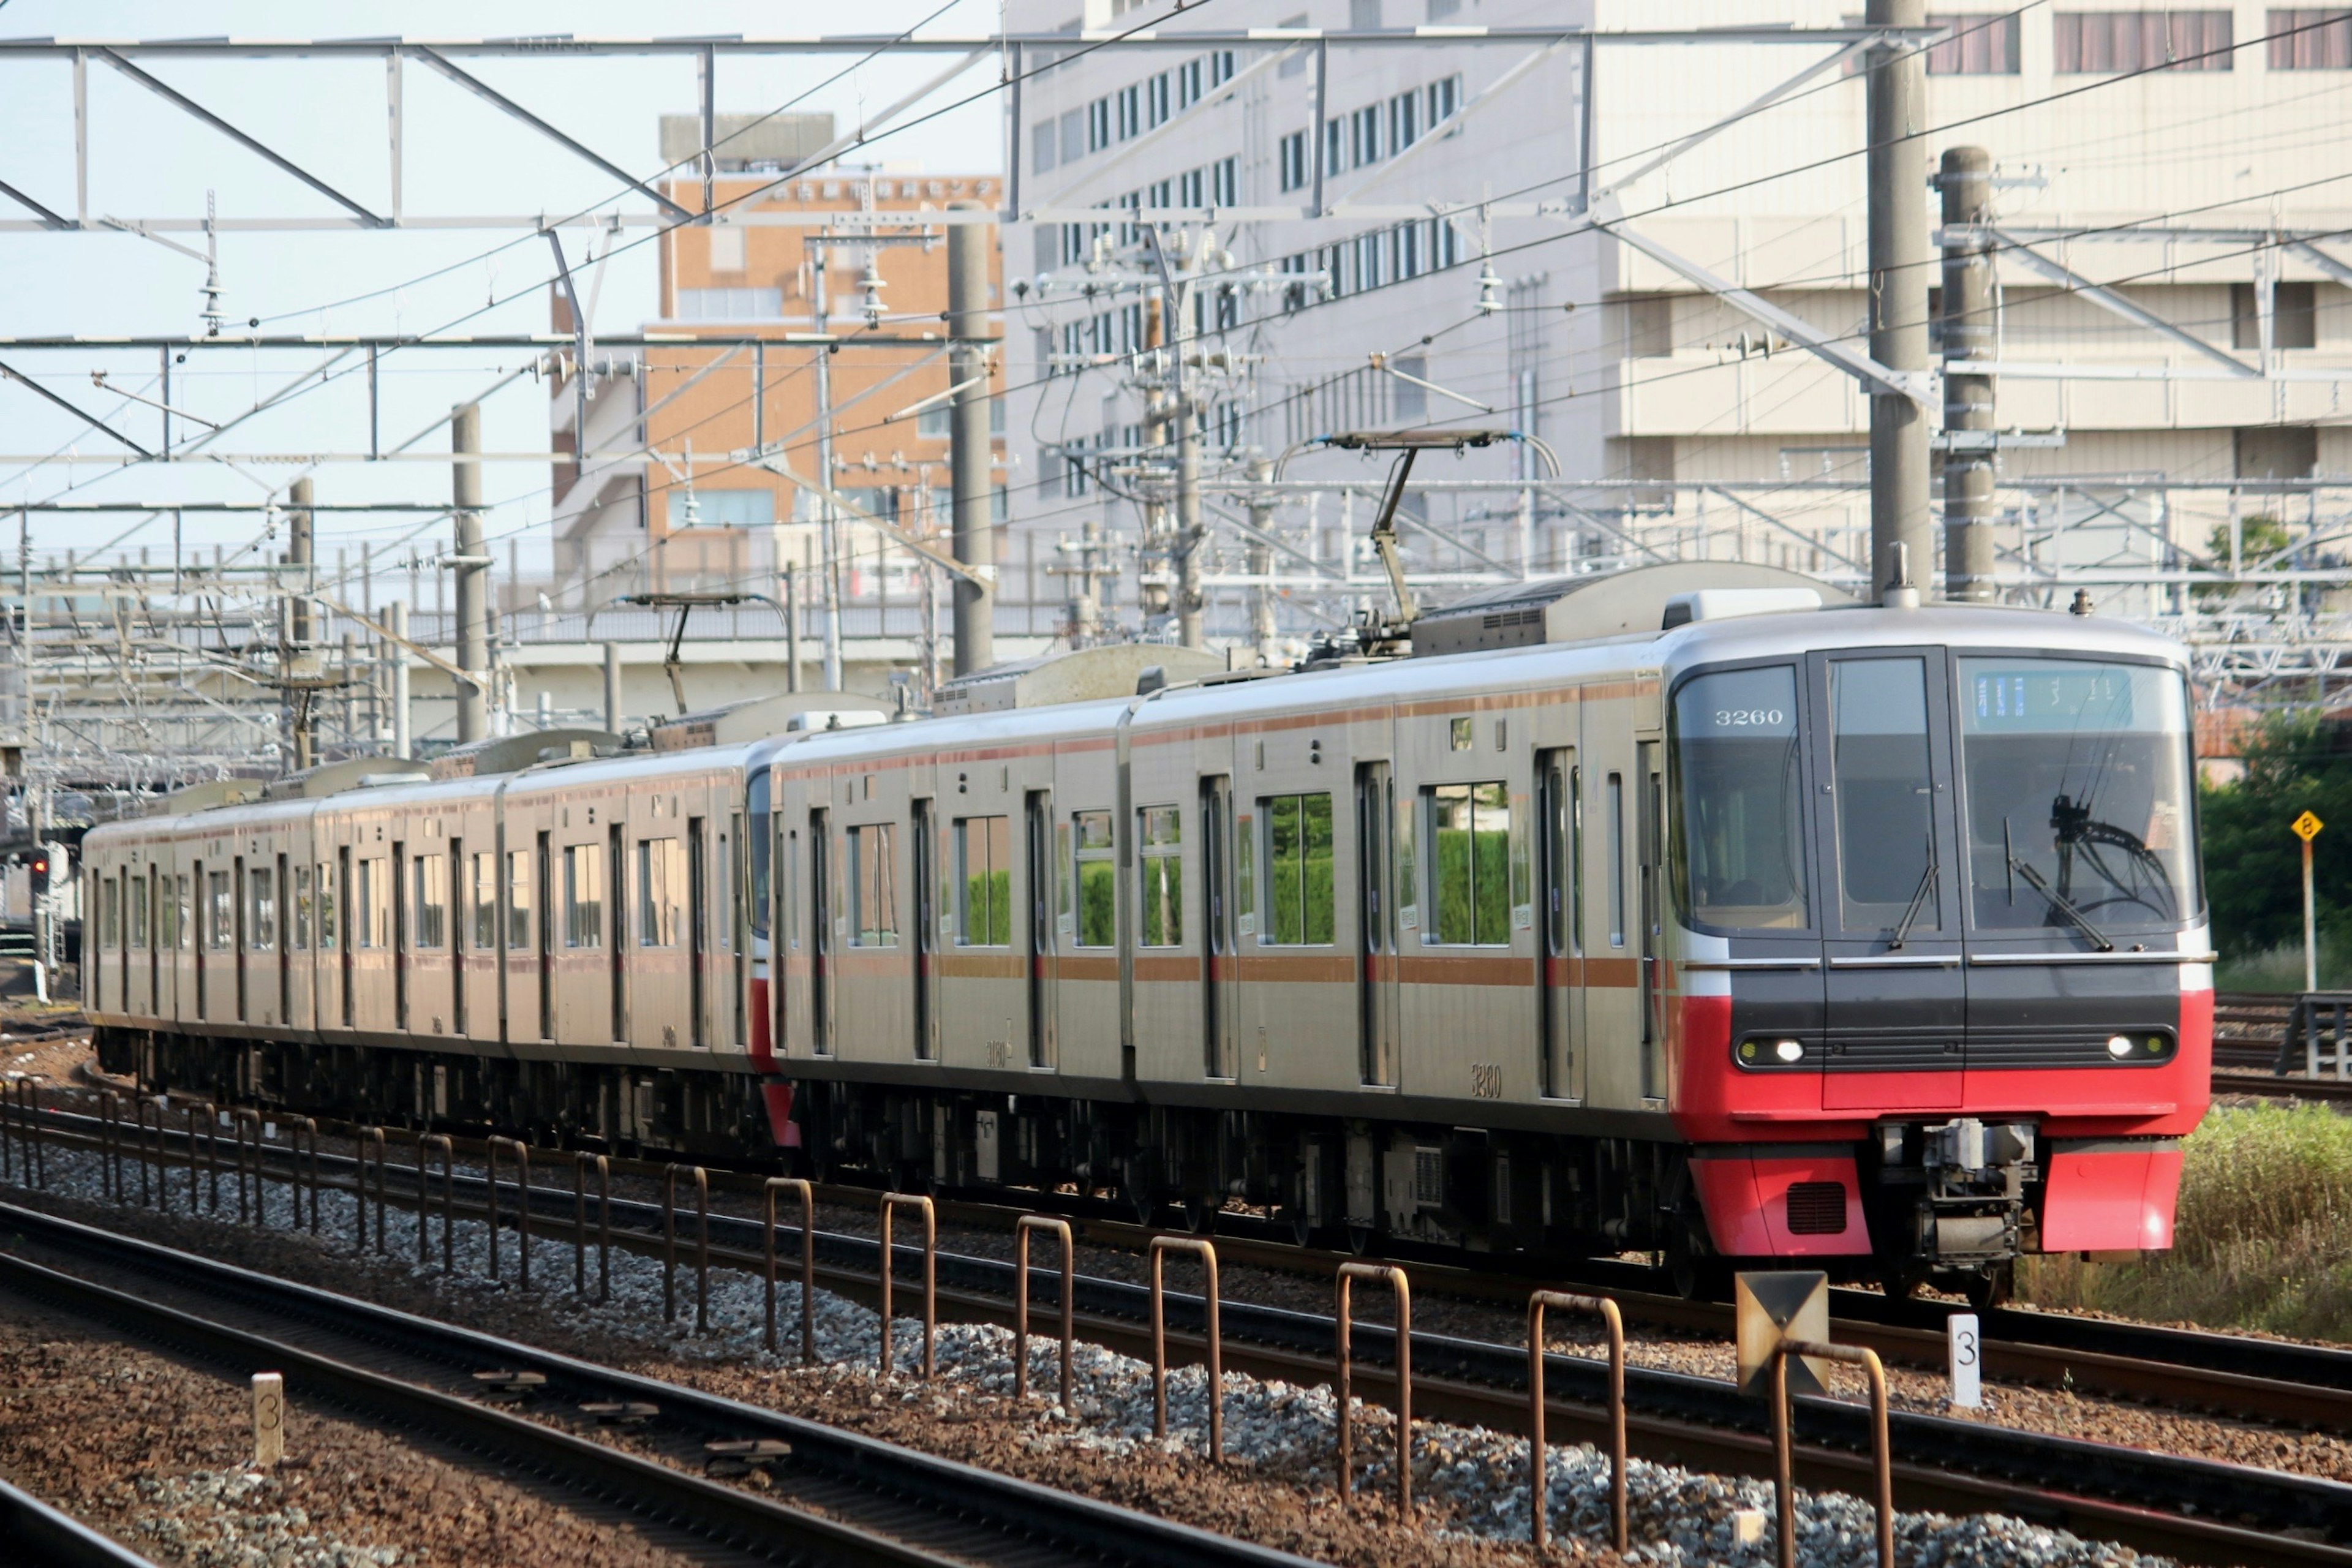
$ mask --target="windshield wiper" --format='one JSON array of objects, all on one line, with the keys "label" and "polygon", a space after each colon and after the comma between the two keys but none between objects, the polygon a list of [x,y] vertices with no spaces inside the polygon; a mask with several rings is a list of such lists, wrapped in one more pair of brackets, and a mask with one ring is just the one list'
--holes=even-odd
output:
[{"label": "windshield wiper", "polygon": [[1934,888],[1939,870],[1939,863],[1931,858],[1926,866],[1921,879],[1902,918],[1895,928],[1888,944],[1889,951],[1899,950],[1904,946],[1909,931],[1923,909],[1930,890]]},{"label": "windshield wiper", "polygon": [[2115,950],[2114,942],[2067,899],[2054,889],[2036,869],[2012,854],[2009,858],[2011,868],[2026,880],[2031,887],[2047,900],[2052,907],[2091,939],[2099,952],[2111,952]]}]

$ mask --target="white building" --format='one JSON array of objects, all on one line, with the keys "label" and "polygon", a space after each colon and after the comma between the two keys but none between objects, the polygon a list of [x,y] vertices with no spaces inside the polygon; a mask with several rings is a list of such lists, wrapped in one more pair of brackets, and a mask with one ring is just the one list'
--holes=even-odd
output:
[{"label": "white building", "polygon": [[[1413,476],[1441,487],[1407,500],[1411,564],[1442,582],[1497,571],[1585,569],[1705,552],[1850,576],[1867,542],[1866,396],[1856,380],[1691,276],[1693,268],[1757,294],[1831,338],[1864,347],[1864,80],[1840,42],[1471,39],[1452,29],[1786,27],[1793,34],[1853,25],[1832,3],[1634,5],[1610,0],[1224,0],[1171,17],[1157,34],[1255,32],[1216,48],[1097,48],[1023,85],[1011,139],[1019,224],[1004,235],[1014,525],[1073,535],[1088,517],[1132,530],[1145,410],[1127,355],[1148,332],[1136,229],[1087,226],[1081,209],[1127,205],[1179,237],[1211,223],[1213,276],[1243,279],[1237,298],[1205,288],[1192,348],[1243,356],[1239,371],[1204,374],[1212,635],[1245,636],[1251,586],[1281,579],[1286,631],[1305,631],[1374,588],[1360,548],[1387,459],[1318,449],[1286,463],[1272,553],[1238,531],[1244,464],[1343,429],[1503,426],[1541,437],[1568,483],[1528,490],[1548,465],[1525,444],[1423,458]],[[2267,582],[2197,598],[2178,582],[2246,516],[2281,519],[2295,552],[2268,565],[2315,565],[2352,489],[2234,486],[2352,471],[2344,385],[2352,374],[2352,240],[2304,239],[2352,227],[2339,103],[2352,72],[2352,18],[2251,5],[2148,12],[2060,0],[2052,6],[1934,16],[1955,33],[1930,55],[1925,135],[1930,170],[1947,146],[1981,144],[1997,159],[2002,429],[2002,571],[2024,595],[2058,563],[2118,610],[2202,626],[2221,610],[2294,611],[2294,587]],[[1078,0],[1011,0],[1008,28],[1097,37],[1144,23],[1158,6]],[[1397,43],[1339,44],[1287,29],[1391,29]],[[1328,274],[1286,290],[1266,272]],[[1639,251],[1591,220],[1643,236]]]}]

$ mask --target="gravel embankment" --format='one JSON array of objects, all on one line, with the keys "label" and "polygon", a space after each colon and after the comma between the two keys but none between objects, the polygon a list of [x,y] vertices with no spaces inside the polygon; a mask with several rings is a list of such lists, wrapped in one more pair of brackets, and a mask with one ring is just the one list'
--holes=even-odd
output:
[{"label": "gravel embankment", "polygon": [[[1206,1375],[1192,1367],[1171,1375],[1169,1441],[1153,1440],[1149,1369],[1101,1347],[1079,1347],[1076,1417],[1065,1418],[1041,1397],[1024,1408],[1011,1402],[1010,1331],[990,1326],[948,1325],[939,1334],[937,1384],[919,1385],[920,1322],[902,1320],[893,1334],[899,1379],[877,1380],[878,1319],[868,1309],[821,1293],[815,1317],[823,1369],[801,1373],[761,1349],[763,1293],[757,1277],[714,1268],[709,1333],[693,1334],[691,1271],[680,1270],[680,1323],[663,1322],[659,1262],[615,1251],[609,1305],[574,1303],[568,1239],[536,1239],[533,1293],[512,1289],[514,1237],[505,1238],[509,1286],[486,1281],[487,1232],[478,1223],[459,1222],[456,1279],[415,1271],[415,1218],[389,1212],[389,1258],[351,1259],[351,1200],[329,1193],[321,1239],[89,1205],[98,1194],[95,1157],[54,1151],[48,1205],[221,1257],[735,1395],[1336,1562],[1362,1564],[1524,1563],[1528,1526],[1525,1440],[1486,1430],[1423,1421],[1413,1432],[1418,1528],[1393,1519],[1394,1426],[1386,1411],[1366,1407],[1360,1417],[1358,1503],[1353,1514],[1339,1509],[1333,1489],[1334,1407],[1330,1393],[1228,1373],[1224,1385],[1226,1468],[1206,1466]],[[1639,1561],[1759,1565],[1770,1561],[1769,1544],[1734,1545],[1734,1510],[1770,1509],[1769,1486],[1708,1477],[1636,1460],[1630,1470]],[[1901,1520],[1906,1561],[2048,1568],[2154,1561],[2013,1520],[1916,1514]],[[1605,1465],[1589,1447],[1559,1446],[1549,1460],[1554,1532],[1572,1552],[1604,1558]],[[1806,1494],[1800,1506],[1804,1562],[1821,1568],[1871,1560],[1871,1510],[1843,1494]],[[1033,1391],[1054,1387],[1054,1344],[1033,1339]],[[797,1342],[797,1288],[782,1290],[780,1331],[789,1357]],[[272,1214],[284,1215],[284,1196],[273,1189]]]}]

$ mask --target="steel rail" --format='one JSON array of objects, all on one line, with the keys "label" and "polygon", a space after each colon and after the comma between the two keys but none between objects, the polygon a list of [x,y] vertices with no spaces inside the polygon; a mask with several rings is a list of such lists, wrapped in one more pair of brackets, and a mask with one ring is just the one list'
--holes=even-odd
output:
[{"label": "steel rail", "polygon": [[0,1479],[0,1539],[10,1543],[10,1562],[25,1568],[156,1568],[151,1560],[128,1549],[20,1489]]},{"label": "steel rail", "polygon": [[[1302,1568],[1302,1558],[689,1388],[410,1314],[4,1203],[0,1219],[23,1237],[55,1249],[79,1268],[101,1266],[280,1323],[294,1334],[320,1329],[376,1352],[446,1366],[456,1374],[488,1367],[541,1376],[550,1404],[613,1401],[655,1406],[665,1431],[734,1441],[775,1439],[789,1450],[771,1459],[780,1494],[801,1479],[823,1489],[824,1514],[745,1491],[408,1380],[14,1254],[0,1253],[0,1284],[221,1362],[282,1369],[294,1388],[414,1427],[734,1545],[803,1561],[882,1563],[1129,1564],[1142,1568]],[[951,1552],[922,1542],[945,1532],[956,1537]]]}]

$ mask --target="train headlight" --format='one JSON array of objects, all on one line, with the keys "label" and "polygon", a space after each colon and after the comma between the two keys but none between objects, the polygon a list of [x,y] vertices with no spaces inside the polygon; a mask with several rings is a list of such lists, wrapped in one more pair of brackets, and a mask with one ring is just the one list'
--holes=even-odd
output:
[{"label": "train headlight", "polygon": [[2116,1059],[2123,1059],[2130,1056],[2135,1048],[2133,1040],[2120,1034],[2110,1037],[2106,1043],[2107,1053]]},{"label": "train headlight", "polygon": [[1793,1038],[1784,1038],[1776,1042],[1773,1048],[1775,1057],[1782,1063],[1793,1064],[1801,1060],[1804,1053],[1804,1048],[1801,1041]]}]

